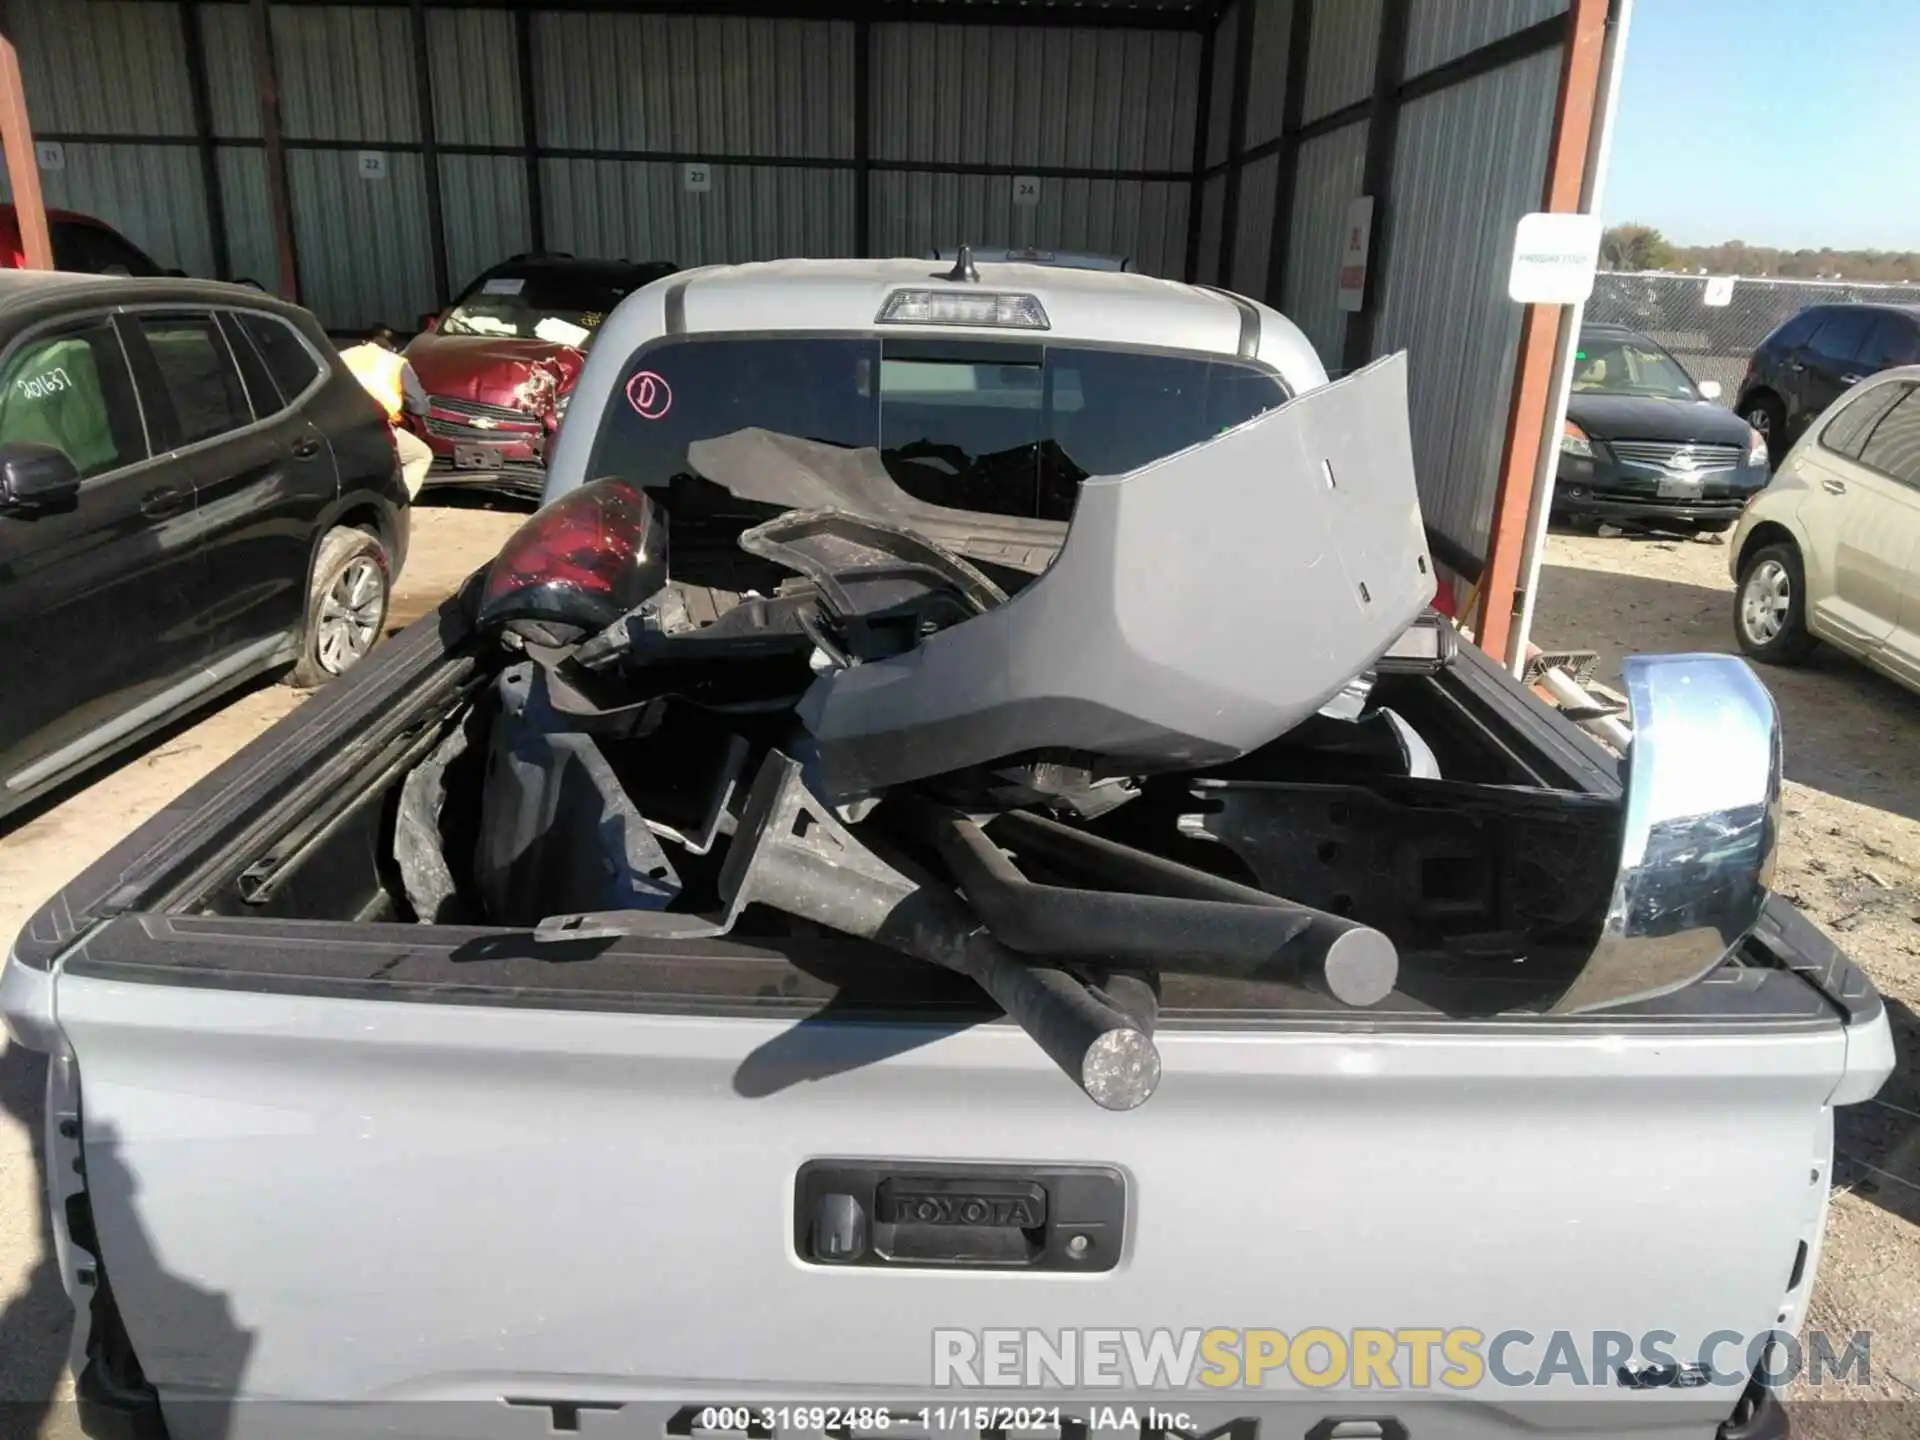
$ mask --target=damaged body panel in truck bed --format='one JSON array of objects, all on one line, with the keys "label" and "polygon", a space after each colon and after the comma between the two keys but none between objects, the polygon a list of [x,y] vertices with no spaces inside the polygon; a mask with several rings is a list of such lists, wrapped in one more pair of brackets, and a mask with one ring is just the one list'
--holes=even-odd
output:
[{"label": "damaged body panel in truck bed", "polygon": [[[1892,1065],[1887,1015],[1860,972],[1765,883],[1777,833],[1778,736],[1771,698],[1725,656],[1634,661],[1636,749],[1623,765],[1420,607],[1426,560],[1406,450],[1402,359],[1287,389],[1256,366],[1261,311],[1139,276],[1108,277],[1132,303],[1203,315],[1238,359],[1088,355],[1067,335],[996,359],[994,335],[820,349],[865,424],[841,431],[860,486],[893,484],[885,365],[930,414],[961,378],[998,415],[1037,415],[1149,363],[1179,442],[1071,478],[1066,539],[1033,572],[966,557],[966,512],[936,498],[952,549],[890,514],[673,508],[702,484],[694,449],[757,428],[744,392],[717,396],[662,448],[658,385],[694,392],[647,325],[726,308],[726,271],[704,271],[613,316],[582,377],[550,497],[487,574],[202,781],[34,916],[0,975],[0,1013],[18,1041],[48,1054],[48,1197],[88,1431],[148,1437],[902,1435],[1381,1440],[1528,1435],[1753,1440],[1784,1434],[1783,1411],[1755,1367],[1807,1315],[1827,1201],[1834,1106],[1870,1097]],[[1196,561],[1211,509],[1235,516],[1260,481],[1300,520],[1271,554],[1342,616],[1323,632],[1253,574],[1251,613]],[[1146,654],[1136,693],[1081,674],[1048,616],[1049,585],[1111,599],[1083,628],[1119,669]],[[1096,278],[994,266],[1012,313],[1096,311]],[[1107,1380],[1092,1348],[1190,1351],[1206,1331],[1240,1346],[1233,1361]],[[996,476],[1096,454],[1066,422],[966,464]],[[653,478],[575,473],[617,421],[666,458]],[[867,318],[925,266],[820,262]],[[1126,732],[1052,702],[984,741],[953,719],[1017,703],[1093,696]],[[685,578],[683,552],[769,561],[763,589]],[[797,263],[746,269],[734,302],[808,279]],[[1144,612],[1158,567],[1197,641]],[[1387,1382],[1358,1364],[1360,1335],[1401,1337]],[[1126,488],[1144,496],[1156,546],[1122,523]],[[745,449],[802,454],[806,420]],[[1184,476],[1204,504],[1185,511],[1154,490]],[[1267,552],[1239,533],[1224,547],[1243,571]],[[1187,399],[1230,400],[1197,434]],[[838,696],[862,724],[825,724]]]}]

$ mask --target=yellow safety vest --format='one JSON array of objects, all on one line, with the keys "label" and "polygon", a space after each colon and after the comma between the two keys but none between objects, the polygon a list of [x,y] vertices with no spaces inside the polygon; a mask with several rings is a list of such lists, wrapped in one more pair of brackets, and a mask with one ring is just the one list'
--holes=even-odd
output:
[{"label": "yellow safety vest", "polygon": [[405,394],[402,376],[407,363],[401,355],[371,342],[363,342],[342,352],[342,358],[366,390],[386,411],[390,423],[398,423],[405,407]]}]

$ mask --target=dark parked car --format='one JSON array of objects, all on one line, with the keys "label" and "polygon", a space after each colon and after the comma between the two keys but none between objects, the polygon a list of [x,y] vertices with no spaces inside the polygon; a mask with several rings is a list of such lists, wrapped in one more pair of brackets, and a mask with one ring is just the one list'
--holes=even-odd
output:
[{"label": "dark parked car", "polygon": [[1813,419],[1861,379],[1885,369],[1920,362],[1920,305],[1840,303],[1808,307],[1774,330],[1753,353],[1740,387],[1736,411],[1768,439],[1772,463],[1777,466]]},{"label": "dark parked car", "polygon": [[404,560],[410,515],[390,429],[307,311],[238,287],[183,280],[129,280],[23,271],[0,273],[0,815],[221,691],[288,664],[297,683],[315,684],[350,667],[382,633],[391,582]]},{"label": "dark parked car", "polygon": [[547,453],[598,325],[629,293],[676,270],[670,263],[580,259],[567,255],[531,254],[514,257],[479,276],[443,315],[423,317],[422,331],[405,352],[429,397],[429,415],[415,424],[435,454],[427,483],[481,484],[537,498],[541,490]]},{"label": "dark parked car", "polygon": [[1764,438],[1740,418],[1713,402],[1720,393],[1715,381],[1698,385],[1670,353],[1642,334],[1621,326],[1590,324],[1582,328],[1558,466],[1552,509],[1560,518],[1632,520],[1694,530],[1721,531],[1733,525],[1747,499],[1767,483],[1769,472]]}]

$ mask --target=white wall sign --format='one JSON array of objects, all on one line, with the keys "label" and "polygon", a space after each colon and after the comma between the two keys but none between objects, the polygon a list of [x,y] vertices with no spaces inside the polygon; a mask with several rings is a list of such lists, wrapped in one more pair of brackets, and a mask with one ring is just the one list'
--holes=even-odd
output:
[{"label": "white wall sign", "polygon": [[1347,211],[1345,231],[1338,273],[1338,309],[1347,312],[1359,312],[1364,306],[1366,291],[1374,200],[1373,196],[1360,196],[1350,201]]},{"label": "white wall sign", "polygon": [[1040,179],[1034,176],[1017,175],[1012,178],[1012,203],[1016,206],[1033,207],[1039,205],[1040,187]]},{"label": "white wall sign", "polygon": [[1703,305],[1710,307],[1724,307],[1729,305],[1733,296],[1735,284],[1735,276],[1717,276],[1708,278],[1705,284],[1703,294]]},{"label": "white wall sign", "polygon": [[712,178],[710,166],[704,162],[691,162],[683,165],[683,183],[685,191],[693,193],[708,193],[712,187]]},{"label": "white wall sign", "polygon": [[384,181],[389,177],[388,155],[381,151],[359,151],[358,156],[358,174],[364,181]]},{"label": "white wall sign", "polygon": [[1601,235],[1601,221],[1597,215],[1537,212],[1524,216],[1518,223],[1508,288],[1510,298],[1524,304],[1566,305],[1584,302],[1592,291]]},{"label": "white wall sign", "polygon": [[36,143],[36,155],[39,168],[46,171],[63,171],[66,167],[66,160],[63,142],[41,141]]}]

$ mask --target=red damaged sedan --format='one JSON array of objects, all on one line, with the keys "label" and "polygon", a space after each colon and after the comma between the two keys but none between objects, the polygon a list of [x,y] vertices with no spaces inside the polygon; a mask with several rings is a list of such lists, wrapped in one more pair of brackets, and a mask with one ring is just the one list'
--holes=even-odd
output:
[{"label": "red damaged sedan", "polygon": [[524,255],[508,260],[481,275],[445,314],[428,318],[405,352],[429,398],[428,415],[409,421],[435,453],[427,484],[481,485],[539,497],[547,452],[598,325],[628,294],[675,271],[669,263],[578,259],[563,255]]}]

